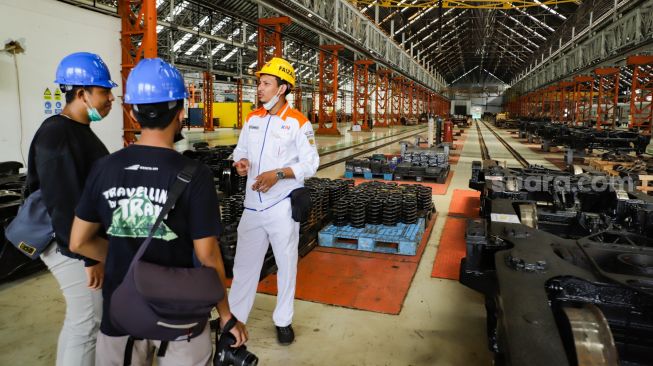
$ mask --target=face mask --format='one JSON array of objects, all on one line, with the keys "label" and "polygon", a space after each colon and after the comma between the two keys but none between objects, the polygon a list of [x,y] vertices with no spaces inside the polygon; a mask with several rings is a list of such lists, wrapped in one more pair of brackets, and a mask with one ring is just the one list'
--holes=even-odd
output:
[{"label": "face mask", "polygon": [[186,138],[185,137],[182,133],[183,127],[183,126],[180,121],[179,123],[179,129],[175,134],[173,140],[174,143],[176,143]]},{"label": "face mask", "polygon": [[280,97],[279,96],[280,93],[276,93],[274,97],[267,102],[263,104],[264,109],[268,111],[272,109],[277,103],[278,102]]},{"label": "face mask", "polygon": [[102,115],[100,114],[96,108],[92,107],[85,101],[84,102],[87,107],[87,112],[90,122],[97,122],[103,119]]}]

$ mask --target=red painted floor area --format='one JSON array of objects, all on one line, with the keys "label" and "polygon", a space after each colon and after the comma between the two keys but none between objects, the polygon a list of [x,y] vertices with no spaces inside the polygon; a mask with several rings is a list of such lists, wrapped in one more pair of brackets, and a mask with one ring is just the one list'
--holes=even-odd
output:
[{"label": "red painted floor area", "polygon": [[461,216],[473,218],[478,217],[480,204],[480,192],[473,190],[469,190],[455,189],[449,206],[448,216]]},{"label": "red painted floor area", "polygon": [[[303,300],[375,312],[391,314],[399,314],[434,224],[437,215],[433,215],[426,229],[415,256],[408,256],[366,252],[342,249],[317,247],[299,262],[297,279],[296,298]],[[270,275],[259,284],[258,292],[277,295],[277,275]]]},{"label": "red painted floor area", "polygon": [[465,234],[466,228],[466,223],[468,218],[477,218],[479,214],[480,200],[480,193],[477,191],[455,189],[453,194],[449,209],[449,217],[447,217],[439,242],[439,245],[432,272],[431,277],[458,280],[459,276],[460,261],[466,254]]}]

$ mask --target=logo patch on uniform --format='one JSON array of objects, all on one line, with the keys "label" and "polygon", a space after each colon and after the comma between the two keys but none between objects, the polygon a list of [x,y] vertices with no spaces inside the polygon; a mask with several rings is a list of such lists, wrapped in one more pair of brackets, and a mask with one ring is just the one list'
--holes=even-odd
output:
[{"label": "logo patch on uniform", "polygon": [[152,167],[144,166],[137,164],[136,164],[124,168],[124,170],[138,171],[139,170],[152,171],[158,171],[158,167]]},{"label": "logo patch on uniform", "polygon": [[281,128],[283,130],[290,130],[290,126],[288,125],[282,125]]},{"label": "logo patch on uniform", "polygon": [[255,125],[251,125],[250,123],[249,128],[249,129],[258,130],[259,128],[259,126]]}]

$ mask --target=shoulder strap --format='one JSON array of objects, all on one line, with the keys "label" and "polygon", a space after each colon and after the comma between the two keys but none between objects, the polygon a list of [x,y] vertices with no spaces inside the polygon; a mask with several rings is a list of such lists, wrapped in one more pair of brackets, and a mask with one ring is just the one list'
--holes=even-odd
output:
[{"label": "shoulder strap", "polygon": [[199,161],[189,160],[178,174],[174,182],[169,190],[167,199],[160,213],[150,230],[147,238],[141,245],[132,262],[132,265],[135,261],[139,260],[147,249],[152,239],[154,234],[164,219],[174,206],[184,191],[186,187],[191,181],[193,176],[199,165]]}]

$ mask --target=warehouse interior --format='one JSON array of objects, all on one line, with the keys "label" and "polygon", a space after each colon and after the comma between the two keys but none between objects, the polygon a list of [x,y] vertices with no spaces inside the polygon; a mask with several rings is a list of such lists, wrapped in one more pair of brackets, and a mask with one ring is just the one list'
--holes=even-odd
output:
[{"label": "warehouse interior", "polygon": [[224,230],[219,240],[227,277],[231,277],[247,178],[237,176],[232,153],[252,111],[259,109],[256,70],[275,56],[293,64],[296,82],[287,102],[311,121],[320,161],[315,177],[304,180],[313,204],[309,218],[301,223],[293,328],[297,339],[289,346],[279,346],[271,319],[277,296],[276,264],[271,249],[266,256],[249,322],[247,348],[264,365],[653,365],[653,180],[653,2],[644,0],[89,0],[0,0],[0,94],[3,132],[0,141],[0,365],[54,365],[57,355],[57,341],[67,307],[56,280],[41,261],[25,257],[3,234],[24,200],[24,187],[30,143],[44,119],[61,113],[66,99],[54,76],[58,61],[76,51],[100,54],[117,85],[111,113],[91,128],[111,154],[138,141],[141,129],[123,100],[126,80],[141,59],[160,57],[181,71],[189,96],[185,101],[184,139],[174,145],[179,153],[208,165],[213,172]]}]

